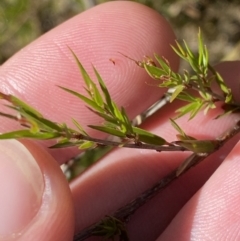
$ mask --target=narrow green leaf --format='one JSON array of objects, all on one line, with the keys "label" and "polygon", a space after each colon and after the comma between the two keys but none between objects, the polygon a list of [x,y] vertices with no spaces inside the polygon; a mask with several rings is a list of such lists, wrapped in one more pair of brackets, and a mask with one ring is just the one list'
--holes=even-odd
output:
[{"label": "narrow green leaf", "polygon": [[91,86],[93,83],[91,79],[82,65],[75,53],[69,48],[76,62],[83,77],[85,83],[89,90],[91,87]]},{"label": "narrow green leaf", "polygon": [[[30,131],[33,133],[38,133],[40,130],[40,128],[37,122],[32,119],[28,119],[29,120],[27,120],[29,124],[30,122]],[[51,129],[46,130],[48,129],[44,130],[45,131],[50,131],[51,133]]]},{"label": "narrow green leaf", "polygon": [[107,106],[112,114],[113,112],[114,114],[114,108],[112,102],[113,102],[106,86],[100,75],[94,67],[94,71],[100,85],[100,87],[105,97],[105,99]]},{"label": "narrow green leaf", "polygon": [[144,64],[144,68],[151,77],[155,79],[159,79],[164,75],[166,75],[166,72],[158,67],[154,66],[152,66]]},{"label": "narrow green leaf", "polygon": [[178,56],[179,54],[179,57],[183,58],[181,59],[186,59],[186,53],[181,46],[177,41],[175,41],[177,46],[177,48],[172,45],[171,46],[174,51]]},{"label": "narrow green leaf", "polygon": [[121,111],[122,115],[124,119],[126,125],[127,131],[129,134],[132,133],[133,133],[132,123],[131,122],[127,115],[127,114],[124,108],[122,106]]},{"label": "narrow green leaf", "polygon": [[185,133],[180,127],[174,120],[170,118],[171,125],[182,135],[180,136],[187,136]]},{"label": "narrow green leaf", "polygon": [[190,65],[194,72],[195,71],[197,74],[199,72],[199,68],[198,63],[196,60],[196,59],[188,57],[188,61]]},{"label": "narrow green leaf", "polygon": [[102,132],[106,132],[105,133],[120,137],[123,138],[121,137],[125,137],[125,133],[122,132],[118,130],[108,127],[103,126],[99,126],[89,125],[90,128],[98,130]]},{"label": "narrow green leaf", "polygon": [[104,112],[104,109],[99,106],[95,102],[79,93],[64,87],[58,86],[60,88],[74,95],[79,98],[83,101],[88,105],[92,107],[94,109],[100,112]]},{"label": "narrow green leaf", "polygon": [[171,69],[169,65],[168,66],[168,62],[167,64],[166,61],[162,58],[156,54],[154,56],[163,70],[167,73],[169,73],[169,72]]},{"label": "narrow green leaf", "polygon": [[188,46],[185,40],[183,40],[184,45],[187,51],[188,56],[191,57],[188,59],[194,59],[195,57],[193,53]]},{"label": "narrow green leaf", "polygon": [[227,94],[229,93],[229,87],[228,89],[221,75],[217,72],[215,73],[216,75],[216,80],[220,87],[223,92]]},{"label": "narrow green leaf", "polygon": [[68,142],[58,143],[49,147],[50,148],[52,149],[63,148],[71,147],[80,145],[83,141],[76,141],[72,142],[70,141],[66,141]]},{"label": "narrow green leaf", "polygon": [[42,117],[41,113],[39,112],[31,106],[27,104],[21,100],[16,97],[12,95],[7,95],[3,93],[0,92],[0,99],[4,99],[13,104],[15,107],[19,107],[29,111],[29,112],[33,113],[37,116]]},{"label": "narrow green leaf", "polygon": [[68,139],[70,139],[72,137],[72,133],[76,133],[76,131],[72,132],[72,130],[68,128],[66,124],[65,123],[61,123],[61,127],[62,131],[63,132],[65,137]]},{"label": "narrow green leaf", "polygon": [[198,103],[197,102],[193,102],[191,103],[186,105],[176,110],[177,114],[178,113],[180,114],[175,118],[178,118],[188,113],[194,112],[194,110],[198,107]]},{"label": "narrow green leaf", "polygon": [[85,141],[77,147],[82,150],[83,150],[95,147],[96,145],[96,143],[89,141]]},{"label": "narrow green leaf", "polygon": [[187,135],[186,134],[174,120],[170,118],[170,121],[172,125],[180,134],[176,135],[178,139],[178,140],[182,141],[183,140],[196,140],[195,138]]},{"label": "narrow green leaf", "polygon": [[81,123],[79,123],[74,119],[72,117],[72,121],[76,127],[77,127],[81,134],[86,135],[84,136],[88,136],[88,135],[80,124]]},{"label": "narrow green leaf", "polygon": [[112,102],[112,105],[114,110],[114,114],[116,118],[117,118],[122,122],[124,122],[124,117],[123,117],[121,112],[115,102]]},{"label": "narrow green leaf", "polygon": [[[40,128],[38,124],[41,123],[38,121],[30,115],[29,115],[25,112],[28,112],[22,108],[17,107],[8,105],[4,105],[7,106],[9,108],[14,110],[18,112],[18,117],[16,116],[9,115],[5,113],[0,113],[0,115],[13,119],[17,121],[22,125],[26,127],[29,127],[32,133],[36,133],[39,132],[39,128]],[[33,113],[29,113],[31,114],[35,116]],[[52,129],[48,129],[49,132]],[[37,116],[36,118],[38,118]]]},{"label": "narrow green leaf", "polygon": [[199,53],[198,60],[198,65],[201,66],[203,65],[204,51],[204,49],[202,37],[200,29],[199,28],[198,39],[198,49]]},{"label": "narrow green leaf", "polygon": [[9,133],[0,134],[0,139],[12,139],[25,138],[42,139],[53,139],[61,136],[60,135],[60,134],[55,132],[43,133],[39,132],[37,133],[33,133],[29,130],[17,130],[19,131],[7,132]]},{"label": "narrow green leaf", "polygon": [[232,103],[233,99],[233,95],[232,94],[231,89],[229,89],[229,93],[226,95],[225,99],[225,103]]},{"label": "narrow green leaf", "polygon": [[96,88],[94,92],[94,99],[97,104],[102,107],[104,106],[104,103],[102,97],[97,88]]},{"label": "narrow green leaf", "polygon": [[134,134],[135,133],[136,133],[138,137],[139,141],[150,144],[157,145],[162,145],[166,144],[166,140],[159,136],[147,131],[137,127],[133,127]]},{"label": "narrow green leaf", "polygon": [[199,111],[200,111],[204,104],[203,101],[199,101],[201,102],[196,102],[194,107],[192,111],[191,112],[189,120],[193,119]]},{"label": "narrow green leaf", "polygon": [[203,60],[203,64],[205,68],[205,73],[203,74],[207,75],[208,65],[209,61],[209,57],[208,50],[206,46],[204,46],[204,53]]},{"label": "narrow green leaf", "polygon": [[173,102],[174,99],[177,98],[178,95],[184,90],[185,86],[183,85],[180,85],[176,86],[176,87],[174,91],[171,95],[170,102]]},{"label": "narrow green leaf", "polygon": [[214,79],[222,91],[225,97],[225,103],[231,103],[233,101],[233,97],[231,91],[231,89],[227,87],[226,82],[225,84],[224,80],[218,72],[210,65],[208,65],[208,69],[212,72],[215,78]]},{"label": "narrow green leaf", "polygon": [[116,126],[120,125],[119,124],[119,120],[114,117],[114,118],[110,116],[107,114],[98,112],[93,110],[89,108],[90,111],[94,112],[94,113],[102,118],[107,122],[109,122],[115,125]]},{"label": "narrow green leaf", "polygon": [[203,90],[204,91],[198,91],[201,97],[207,101],[210,101],[212,99],[212,95],[208,93]]},{"label": "narrow green leaf", "polygon": [[212,153],[210,152],[214,151],[218,144],[218,141],[212,140],[186,140],[182,141],[178,141],[174,142],[174,143],[187,149],[195,153]]},{"label": "narrow green leaf", "polygon": [[61,132],[62,129],[55,123],[49,120],[42,117],[37,116],[33,113],[28,111],[27,109],[23,114],[27,114],[26,118],[30,117],[39,124],[50,128],[51,131],[52,129],[57,131]]},{"label": "narrow green leaf", "polygon": [[78,58],[72,50],[70,49],[77,63],[83,77],[85,83],[88,88],[88,91],[87,91],[92,98],[92,100],[96,102],[97,104],[98,105],[102,107],[103,105],[103,100],[101,95],[95,83],[94,83],[81,63]]},{"label": "narrow green leaf", "polygon": [[195,102],[196,97],[192,95],[187,92],[184,91],[182,92],[179,94],[178,93],[177,99],[189,102]]}]

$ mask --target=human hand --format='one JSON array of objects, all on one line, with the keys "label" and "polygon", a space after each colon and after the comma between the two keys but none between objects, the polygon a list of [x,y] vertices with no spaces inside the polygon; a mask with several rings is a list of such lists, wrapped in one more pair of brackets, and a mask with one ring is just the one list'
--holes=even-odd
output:
[{"label": "human hand", "polygon": [[[80,101],[54,86],[59,85],[83,92],[83,85],[79,72],[67,46],[71,47],[91,75],[91,62],[96,67],[108,86],[113,98],[119,106],[124,106],[131,117],[136,116],[157,100],[163,94],[163,90],[146,84],[151,81],[144,71],[117,53],[121,52],[136,59],[141,59],[143,55],[158,53],[168,59],[176,71],[180,62],[169,46],[174,43],[175,36],[165,20],[152,10],[141,5],[130,2],[111,2],[91,9],[66,22],[35,41],[7,61],[0,69],[1,92],[14,94],[35,107],[49,119],[70,124],[72,116],[82,124],[96,123],[101,121],[86,109]],[[123,149],[115,150],[70,184],[71,192],[66,181],[57,164],[67,160],[78,152],[74,149],[64,149],[50,152],[45,147],[28,140],[22,140],[21,143],[14,141],[1,141],[1,194],[0,209],[2,220],[0,220],[0,240],[9,240],[14,234],[21,240],[72,240],[74,228],[76,232],[110,214],[146,190],[180,164],[188,154],[184,153],[156,153],[152,151]],[[240,198],[238,171],[239,166],[238,157],[238,144],[226,158],[237,138],[203,163],[186,174],[137,211],[128,224],[130,240],[204,240],[208,239],[217,240],[226,238],[237,240],[240,208],[237,204]],[[217,136],[234,124],[237,116],[233,115],[217,120],[212,119],[220,111],[219,107],[207,116],[200,114],[193,120],[187,123],[187,118],[182,118],[177,122],[190,135],[209,138]],[[175,133],[168,120],[174,116],[174,110],[181,104],[177,102],[163,108],[145,123],[144,127],[170,140],[175,137]],[[239,62],[219,64],[218,70],[222,73],[237,96],[236,80],[240,73]],[[17,129],[17,124],[2,118],[1,132]],[[116,65],[110,63],[109,58],[114,58]],[[91,129],[88,134],[96,134]],[[216,170],[223,159],[223,164]]]}]

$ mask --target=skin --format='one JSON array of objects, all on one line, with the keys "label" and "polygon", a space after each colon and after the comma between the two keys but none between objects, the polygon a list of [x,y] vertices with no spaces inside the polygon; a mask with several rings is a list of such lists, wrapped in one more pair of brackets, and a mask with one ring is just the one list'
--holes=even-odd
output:
[{"label": "skin", "polygon": [[[179,60],[169,46],[176,38],[167,22],[159,14],[144,6],[126,1],[116,1],[97,6],[73,18],[52,30],[21,50],[0,67],[0,87],[3,92],[14,94],[37,108],[46,118],[71,125],[71,117],[75,118],[83,125],[100,123],[101,121],[86,109],[83,103],[74,97],[57,88],[57,84],[84,93],[83,81],[67,45],[73,50],[87,70],[92,75],[92,62],[103,78],[113,98],[119,106],[124,106],[132,118],[147,108],[163,94],[164,90],[151,86],[157,82],[150,79],[146,73],[132,62],[117,53],[118,51],[140,61],[143,56],[158,53],[166,57],[174,69],[178,70]],[[112,152],[70,184],[70,189],[57,163],[61,164],[77,153],[77,149],[66,149],[50,152],[45,144],[28,140],[21,140],[32,155],[39,167],[43,177],[44,189],[41,194],[46,193],[46,187],[51,187],[50,198],[41,200],[38,208],[47,207],[45,215],[38,211],[33,217],[25,210],[27,225],[21,228],[21,235],[18,240],[45,240],[72,240],[73,232],[77,232],[130,201],[180,164],[188,154],[184,153],[156,153],[152,151],[120,149]],[[203,163],[180,178],[145,205],[131,218],[127,227],[131,241],[158,240],[240,240],[240,222],[239,161],[240,149],[237,137]],[[177,123],[190,135],[200,138],[214,138],[235,124],[239,117],[235,114],[216,120],[212,119],[222,110],[218,107],[205,116],[201,113],[189,123],[187,117],[180,118]],[[165,107],[149,119],[143,127],[171,141],[175,140],[175,132],[167,119],[174,117],[174,110],[182,104],[177,102]],[[217,68],[226,80],[238,101],[240,62],[221,63]],[[17,124],[1,117],[1,133],[19,128]],[[15,204],[16,211],[21,209],[23,204],[19,200],[29,194],[26,190]],[[99,137],[105,136],[88,129],[89,134]],[[7,182],[6,175],[2,175],[1,182]],[[8,235],[0,240],[11,240]],[[109,61],[110,58],[115,60],[115,65]],[[10,175],[12,181],[16,175]],[[5,192],[0,187],[1,195]],[[94,237],[88,240],[99,240]],[[16,231],[10,229],[9,233]]]}]

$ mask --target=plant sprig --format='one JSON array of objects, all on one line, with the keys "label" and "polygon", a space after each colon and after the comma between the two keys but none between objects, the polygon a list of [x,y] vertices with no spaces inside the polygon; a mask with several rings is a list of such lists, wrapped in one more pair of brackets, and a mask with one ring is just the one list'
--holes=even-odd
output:
[{"label": "plant sprig", "polygon": [[[163,57],[161,57],[156,54],[154,55],[156,62],[148,57],[147,57],[142,61],[135,61],[140,66],[144,68],[151,77],[162,82],[157,86],[162,87],[172,88],[175,90],[170,94],[170,102],[173,102],[176,98],[189,103],[184,105],[176,111],[178,113],[177,118],[190,113],[190,119],[194,118],[203,108],[205,115],[211,109],[216,108],[215,102],[222,102],[228,105],[228,110],[223,112],[224,115],[240,109],[240,105],[234,100],[231,90],[227,85],[219,73],[209,64],[208,51],[205,45],[204,45],[200,30],[199,29],[198,40],[198,54],[193,53],[187,43],[183,40],[183,48],[176,40],[176,46],[172,46],[173,49],[178,56],[189,64],[194,74],[190,74],[186,69],[183,74],[178,73],[173,71],[168,61]],[[212,87],[215,82],[221,90],[221,95],[215,92]],[[196,94],[195,95],[189,92],[189,90],[193,90]]]},{"label": "plant sprig", "polygon": [[[175,119],[169,119],[172,125],[177,131],[176,140],[169,142],[162,137],[133,125],[124,107],[119,108],[112,98],[103,80],[97,70],[93,67],[97,82],[95,83],[84,68],[74,52],[70,49],[75,59],[84,80],[86,93],[85,95],[64,87],[58,86],[63,90],[75,96],[85,103],[88,109],[104,120],[103,125],[89,125],[90,128],[118,138],[117,140],[101,139],[93,137],[88,134],[77,120],[72,119],[75,129],[70,128],[64,123],[56,123],[47,119],[34,108],[13,95],[8,95],[0,92],[0,99],[6,100],[9,104],[5,106],[16,111],[16,115],[0,112],[1,116],[17,121],[22,127],[22,129],[6,133],[0,134],[0,139],[21,138],[42,139],[40,140],[56,139],[57,143],[49,148],[61,148],[75,146],[81,149],[87,149],[94,148],[98,146],[114,146],[132,148],[151,149],[157,151],[190,151],[192,153],[176,170],[165,177],[152,187],[128,204],[115,212],[112,216],[107,216],[101,221],[91,226],[75,237],[75,240],[83,240],[90,235],[102,236],[113,239],[115,236],[119,236],[121,240],[128,240],[125,224],[130,216],[142,205],[155,195],[160,190],[167,186],[174,180],[202,161],[212,153],[217,150],[240,131],[240,121],[230,130],[225,134],[218,138],[213,140],[199,140],[185,133],[175,120],[180,117],[189,114],[189,119],[193,119],[202,109],[206,115],[212,109],[216,108],[216,102],[221,102],[223,111],[217,118],[233,112],[239,112],[240,106],[233,98],[231,90],[217,71],[209,64],[208,51],[202,40],[201,32],[199,30],[198,39],[198,54],[193,53],[185,41],[183,41],[183,47],[177,41],[175,46],[171,46],[178,56],[189,63],[193,73],[184,70],[183,74],[173,71],[169,63],[166,59],[155,54],[155,60],[147,56],[141,61],[132,60],[141,67],[153,78],[161,82],[157,86],[174,90],[169,94],[171,103],[177,99],[184,102],[183,106],[177,110],[177,115]],[[220,93],[215,92],[213,88],[214,83],[219,87]]]}]

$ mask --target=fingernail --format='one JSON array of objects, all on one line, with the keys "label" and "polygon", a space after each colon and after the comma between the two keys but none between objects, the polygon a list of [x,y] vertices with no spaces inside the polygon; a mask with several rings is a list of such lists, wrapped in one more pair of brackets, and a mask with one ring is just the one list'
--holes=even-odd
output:
[{"label": "fingernail", "polygon": [[1,140],[0,143],[0,241],[4,238],[20,236],[22,231],[31,221],[36,215],[41,205],[44,188],[44,180],[40,169],[36,161],[32,155],[23,144],[15,140]]}]

